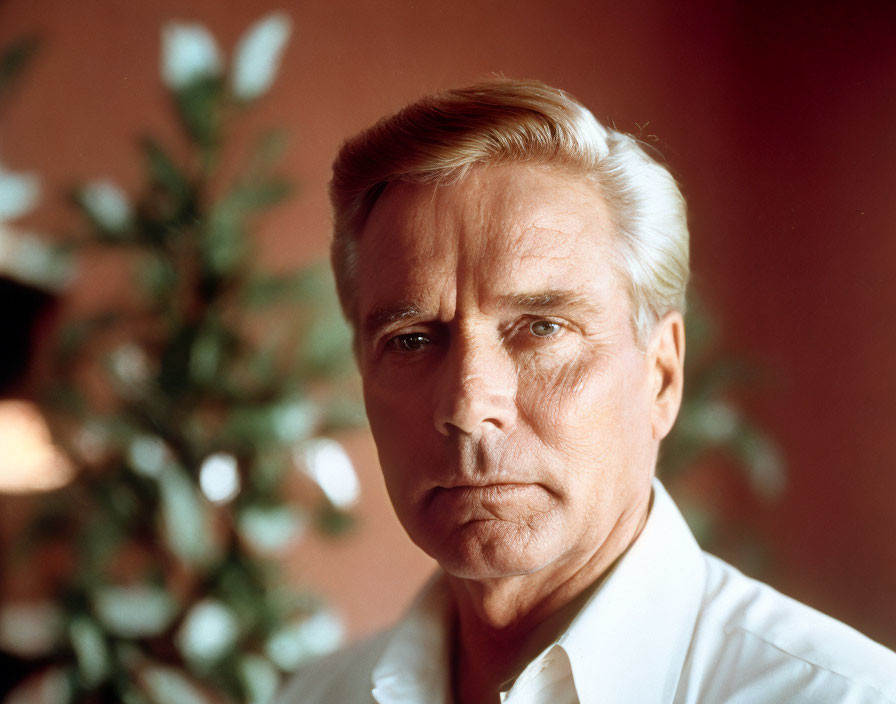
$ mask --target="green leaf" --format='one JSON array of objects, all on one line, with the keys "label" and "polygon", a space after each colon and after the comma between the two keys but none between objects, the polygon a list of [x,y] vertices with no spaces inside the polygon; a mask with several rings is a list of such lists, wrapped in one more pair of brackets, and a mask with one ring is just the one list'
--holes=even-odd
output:
[{"label": "green leaf", "polygon": [[204,266],[213,276],[220,277],[231,274],[243,264],[246,258],[248,247],[244,225],[245,213],[239,212],[236,208],[216,207],[208,219],[202,237],[202,253]]},{"label": "green leaf", "polygon": [[294,445],[310,436],[318,419],[317,409],[313,404],[297,397],[269,405],[250,406],[244,405],[234,409],[225,427],[224,436],[241,443],[254,446],[268,442],[273,442],[283,445]]},{"label": "green leaf", "polygon": [[178,670],[172,667],[150,666],[143,671],[141,679],[144,687],[153,704],[209,704],[209,699],[189,680]]},{"label": "green leaf", "polygon": [[285,504],[278,506],[249,506],[241,511],[238,521],[238,528],[242,536],[255,548],[263,552],[279,551],[298,539],[307,523],[299,512]]},{"label": "green leaf", "polygon": [[86,616],[79,616],[73,619],[69,627],[69,638],[77,660],[80,678],[87,687],[95,687],[105,680],[109,675],[111,665],[107,645],[101,630],[95,622]]},{"label": "green leaf", "polygon": [[206,566],[218,561],[220,551],[212,536],[208,513],[208,508],[195,486],[181,470],[174,467],[169,467],[160,475],[161,507],[165,540],[170,550],[185,562],[195,566]]},{"label": "green leaf", "polygon": [[248,695],[248,704],[270,704],[279,688],[280,676],[276,668],[268,659],[258,655],[251,654],[241,658],[239,662],[239,676]]},{"label": "green leaf", "polygon": [[175,197],[178,202],[184,202],[190,195],[190,185],[188,180],[174,161],[156,140],[151,137],[147,136],[141,139],[141,148],[144,154],[145,165],[151,184],[162,188]]},{"label": "green leaf", "polygon": [[99,620],[110,633],[125,638],[139,638],[160,635],[168,626],[178,611],[176,605],[166,590],[145,585],[136,585],[128,587],[105,586],[101,588],[94,594],[93,603],[94,610]]},{"label": "green leaf", "polygon": [[237,339],[217,321],[212,321],[199,330],[190,347],[189,368],[190,377],[194,384],[201,386],[206,386],[215,382],[219,375],[221,368],[237,345]]},{"label": "green leaf", "polygon": [[[124,538],[123,526],[113,520],[112,516],[104,511],[100,514],[93,512],[82,537],[80,545],[83,556],[83,566],[94,574],[104,568],[122,543]],[[102,501],[108,501],[108,496],[102,496]],[[100,491],[105,495],[105,490]]]},{"label": "green leaf", "polygon": [[324,654],[336,649],[341,643],[343,636],[343,627],[339,620],[330,612],[320,611],[314,615],[302,621],[286,624],[267,641],[266,650],[268,657],[285,671],[291,671],[303,662],[315,656]]},{"label": "green leaf", "polygon": [[138,271],[138,280],[150,298],[161,303],[170,299],[178,281],[178,273],[169,257],[151,255],[141,259]]},{"label": "green leaf", "polygon": [[188,134],[204,147],[211,147],[217,142],[221,124],[223,85],[221,78],[214,76],[205,76],[191,82],[175,91],[175,101],[179,116]]},{"label": "green leaf", "polygon": [[16,40],[0,54],[0,98],[13,87],[15,81],[19,78],[36,53],[39,46],[39,40],[34,36],[26,36]]}]

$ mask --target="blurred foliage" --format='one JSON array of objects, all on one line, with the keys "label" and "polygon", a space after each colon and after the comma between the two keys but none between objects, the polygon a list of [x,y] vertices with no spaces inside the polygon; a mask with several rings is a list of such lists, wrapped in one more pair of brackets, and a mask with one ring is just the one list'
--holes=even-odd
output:
[{"label": "blurred foliage", "polygon": [[0,106],[12,90],[37,51],[39,43],[36,37],[29,36],[18,39],[0,53]]},{"label": "blurred foliage", "polygon": [[[276,12],[253,25],[239,42],[233,64],[225,72],[213,37],[199,24],[171,24],[163,30],[163,75],[185,142],[174,150],[148,135],[139,142],[145,182],[133,199],[108,180],[79,185],[73,197],[88,224],[66,244],[80,257],[115,252],[122,266],[133,266],[133,300],[115,301],[65,325],[43,393],[43,405],[57,440],[78,468],[77,479],[65,489],[39,497],[35,519],[4,567],[10,572],[35,569],[54,548],[72,557],[69,568],[56,575],[46,601],[6,603],[0,613],[0,647],[44,666],[42,684],[58,694],[56,701],[175,704],[211,701],[268,702],[281,677],[304,659],[338,644],[341,626],[313,594],[288,589],[273,558],[311,526],[335,532],[347,527],[358,484],[346,454],[335,441],[320,437],[363,417],[352,389],[349,334],[341,320],[328,273],[321,266],[277,275],[252,268],[252,230],[255,217],[289,197],[293,186],[276,168],[286,140],[279,130],[261,136],[237,176],[227,183],[219,167],[232,127],[271,84],[290,29],[289,19]],[[0,60],[0,89],[12,80],[32,44],[14,45]]]},{"label": "blurred foliage", "polygon": [[672,493],[699,542],[706,549],[731,553],[724,555],[753,572],[762,571],[766,562],[763,547],[757,536],[745,529],[733,538],[737,545],[724,548],[720,545],[722,526],[730,519],[720,515],[710,497],[685,496],[680,488],[693,478],[696,469],[706,463],[712,463],[713,472],[724,466],[739,473],[742,482],[759,502],[773,502],[784,490],[786,483],[785,464],[774,440],[740,410],[735,400],[737,392],[756,384],[758,368],[742,359],[725,355],[719,351],[719,336],[713,319],[702,300],[692,289],[689,296],[686,330],[687,345],[684,396],[676,424],[661,446],[659,462],[660,475]]}]

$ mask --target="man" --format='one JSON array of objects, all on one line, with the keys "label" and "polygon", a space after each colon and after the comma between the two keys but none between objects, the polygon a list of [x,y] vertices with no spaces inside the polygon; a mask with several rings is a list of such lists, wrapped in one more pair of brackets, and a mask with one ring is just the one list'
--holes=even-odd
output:
[{"label": "man", "polygon": [[331,192],[335,218],[333,261],[342,304],[353,329],[367,410],[391,501],[408,535],[442,567],[398,626],[372,640],[303,668],[283,694],[282,702],[479,703],[659,702],[896,702],[896,655],[836,621],[790,600],[701,551],[654,473],[659,444],[674,423],[682,393],[684,293],[688,277],[688,242],[684,202],[672,177],[629,137],[601,126],[588,111],[564,93],[539,83],[499,80],[422,99],[347,142],[336,159]]}]

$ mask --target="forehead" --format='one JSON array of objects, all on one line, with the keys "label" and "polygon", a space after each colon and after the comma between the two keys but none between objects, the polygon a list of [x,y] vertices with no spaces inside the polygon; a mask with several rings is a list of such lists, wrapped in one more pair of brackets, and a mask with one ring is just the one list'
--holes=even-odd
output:
[{"label": "forehead", "polygon": [[393,183],[376,204],[361,233],[359,245],[358,312],[362,320],[365,310],[404,298],[411,302],[446,295],[446,290],[484,297],[522,288],[534,290],[586,289],[615,274],[615,253],[611,222],[603,200],[591,182],[552,168],[520,164],[476,167],[462,179],[448,185]]}]

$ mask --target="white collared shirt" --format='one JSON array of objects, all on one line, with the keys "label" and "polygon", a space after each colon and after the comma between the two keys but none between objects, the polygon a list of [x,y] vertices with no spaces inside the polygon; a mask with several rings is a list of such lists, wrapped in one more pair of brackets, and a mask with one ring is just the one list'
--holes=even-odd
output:
[{"label": "white collared shirt", "polygon": [[[754,704],[792,702],[844,704],[896,702],[896,654],[843,624],[781,594],[700,550],[674,503],[659,482],[655,480],[653,506],[642,533],[560,637],[531,662],[501,697],[503,704],[578,704],[709,703]],[[392,630],[301,669],[276,701],[280,704],[450,704],[449,649],[450,592],[439,574],[424,589],[405,616]]]}]

